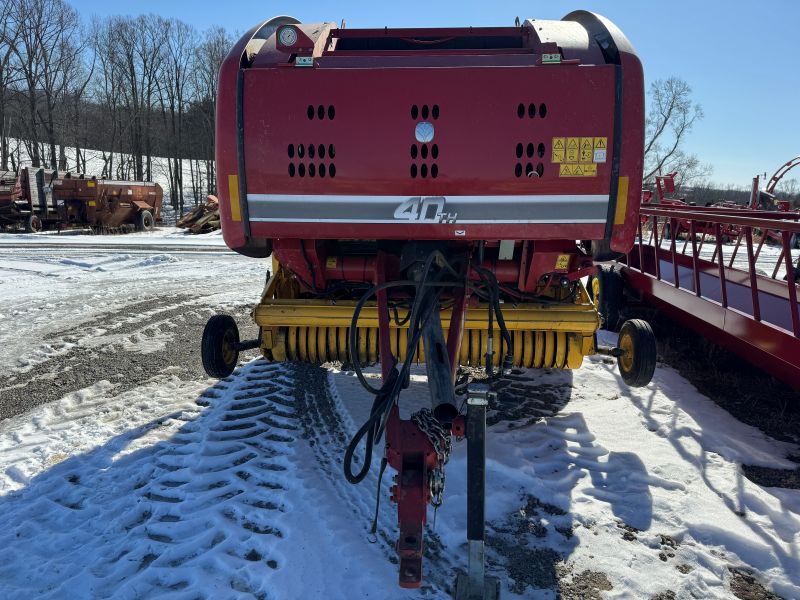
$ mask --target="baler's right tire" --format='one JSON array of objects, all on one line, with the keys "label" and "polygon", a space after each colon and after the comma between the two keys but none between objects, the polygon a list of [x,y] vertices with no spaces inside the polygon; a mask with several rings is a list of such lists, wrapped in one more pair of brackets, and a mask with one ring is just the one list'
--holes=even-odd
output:
[{"label": "baler's right tire", "polygon": [[154,220],[153,216],[151,212],[147,210],[142,210],[136,214],[136,227],[137,231],[151,231],[154,226]]},{"label": "baler's right tire", "polygon": [[214,315],[207,322],[203,332],[201,347],[201,353],[204,370],[210,377],[219,378],[225,378],[232,374],[238,363],[239,352],[236,347],[240,341],[238,328],[234,319],[228,315]]},{"label": "baler's right tire", "polygon": [[655,369],[657,357],[657,353],[655,337],[651,327],[646,321],[638,319],[632,319],[625,322],[621,327],[618,340],[618,347],[622,350],[622,354],[618,357],[618,365],[621,377],[626,384],[632,387],[643,387],[649,384],[652,379]]},{"label": "baler's right tire", "polygon": [[25,231],[28,233],[39,233],[42,229],[42,224],[40,218],[36,215],[30,215],[25,223]]},{"label": "baler's right tire", "polygon": [[612,265],[597,265],[597,273],[591,279],[589,283],[589,295],[593,300],[602,320],[601,326],[610,331],[615,331],[620,319],[620,313],[624,305],[624,282],[621,271]]},{"label": "baler's right tire", "polygon": [[593,261],[598,262],[605,262],[615,260],[624,255],[611,249],[609,238],[601,240],[591,240],[589,243],[589,248]]}]

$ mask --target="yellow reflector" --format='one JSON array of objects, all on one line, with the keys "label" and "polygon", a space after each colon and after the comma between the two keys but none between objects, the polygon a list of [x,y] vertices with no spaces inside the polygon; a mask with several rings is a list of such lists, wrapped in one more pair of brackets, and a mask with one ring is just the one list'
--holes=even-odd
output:
[{"label": "yellow reflector", "polygon": [[628,192],[629,178],[626,176],[620,176],[618,180],[618,189],[614,222],[615,225],[619,225],[624,223],[626,213],[628,197]]},{"label": "yellow reflector", "polygon": [[238,175],[228,175],[228,180],[230,204],[231,215],[232,221],[241,221],[240,202],[238,182]]}]

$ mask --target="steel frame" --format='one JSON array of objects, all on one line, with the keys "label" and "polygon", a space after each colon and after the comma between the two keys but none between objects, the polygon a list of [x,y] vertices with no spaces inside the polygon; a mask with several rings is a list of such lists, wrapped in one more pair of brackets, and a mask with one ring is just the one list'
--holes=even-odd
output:
[{"label": "steel frame", "polygon": [[[790,243],[793,235],[800,235],[800,214],[736,210],[700,210],[642,206],[641,213],[644,224],[640,222],[636,244],[624,259],[626,282],[643,300],[712,341],[732,351],[795,388],[800,390],[800,321],[796,275],[800,260],[792,257]],[[757,267],[765,241],[770,236],[781,240],[781,251],[770,276],[759,273]],[[722,228],[732,225],[739,228],[739,235],[727,259],[722,241]],[[689,224],[688,235],[680,249],[675,225],[679,220]],[[747,260],[747,270],[735,266],[734,261],[742,246]],[[708,243],[714,244],[711,260],[701,257],[702,247]],[[672,234],[668,247],[664,247],[663,232],[671,224]],[[781,265],[786,271],[786,281],[778,278]],[[755,241],[755,232],[760,233],[760,241]],[[717,235],[707,234],[710,226]],[[701,235],[698,224],[704,228]]]}]

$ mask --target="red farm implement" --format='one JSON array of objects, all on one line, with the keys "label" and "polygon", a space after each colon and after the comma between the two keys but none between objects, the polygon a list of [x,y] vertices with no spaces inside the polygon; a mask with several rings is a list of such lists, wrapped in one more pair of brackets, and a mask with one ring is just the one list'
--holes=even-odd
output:
[{"label": "red farm implement", "polygon": [[[800,237],[800,213],[691,207],[686,208],[649,206],[641,209],[642,220],[634,247],[625,257],[624,277],[629,288],[644,301],[707,338],[732,351],[795,388],[800,390],[800,321],[797,286],[800,276],[797,253],[792,254],[794,240]],[[663,237],[666,229],[676,231],[678,222],[686,223],[687,234],[684,240]],[[724,227],[736,228],[737,235],[731,244],[722,244]]]},{"label": "red farm implement", "polygon": [[[332,23],[302,24],[290,17],[277,17],[256,26],[234,46],[221,68],[216,127],[216,150],[222,230],[227,246],[245,255],[272,259],[272,274],[253,314],[260,335],[243,343],[231,317],[212,316],[203,335],[203,361],[209,375],[228,376],[236,366],[239,349],[258,347],[267,361],[345,362],[375,399],[370,415],[354,437],[345,456],[344,474],[352,484],[362,481],[370,469],[373,448],[386,434],[382,462],[397,471],[391,497],[398,509],[399,585],[415,589],[422,581],[423,533],[429,504],[440,504],[452,438],[468,439],[468,521],[469,571],[457,580],[457,597],[495,597],[497,587],[483,576],[484,442],[486,407],[497,375],[513,367],[574,369],[589,355],[602,351],[618,357],[622,378],[633,385],[646,385],[655,367],[655,343],[648,323],[633,320],[621,333],[618,348],[597,348],[599,316],[580,279],[595,271],[594,263],[630,251],[639,221],[644,121],[642,68],[630,43],[610,21],[588,12],[576,11],[559,21],[529,20],[518,26],[427,29],[342,29]],[[432,403],[408,419],[400,418],[398,396],[407,386],[412,362],[425,362]],[[460,366],[481,366],[488,372],[485,385],[456,386]],[[381,365],[382,383],[374,386],[361,371],[371,362]]]}]

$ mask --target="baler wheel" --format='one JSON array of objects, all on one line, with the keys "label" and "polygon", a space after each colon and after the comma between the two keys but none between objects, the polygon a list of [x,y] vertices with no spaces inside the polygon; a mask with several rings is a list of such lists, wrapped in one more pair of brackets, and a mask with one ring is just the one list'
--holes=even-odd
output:
[{"label": "baler wheel", "polygon": [[239,342],[239,332],[236,323],[230,315],[214,315],[207,321],[202,338],[201,353],[204,370],[210,377],[221,378],[228,377],[234,370],[238,362],[239,354],[238,346]]},{"label": "baler wheel", "polygon": [[31,233],[40,232],[42,229],[42,224],[40,218],[36,215],[30,215],[26,221],[25,226],[25,232]]},{"label": "baler wheel", "polygon": [[618,347],[622,351],[618,358],[618,364],[620,373],[624,382],[631,387],[645,387],[652,379],[655,368],[657,355],[655,337],[651,327],[646,321],[638,319],[630,319],[623,324],[619,334]]},{"label": "baler wheel", "polygon": [[594,301],[596,307],[601,316],[603,327],[610,331],[616,330],[620,317],[620,312],[624,304],[624,282],[621,272],[610,265],[598,265],[596,275],[592,277],[589,287],[589,295]]},{"label": "baler wheel", "polygon": [[147,210],[142,210],[136,214],[136,229],[139,231],[149,231],[153,229],[154,225],[154,220],[153,216],[151,212]]}]

